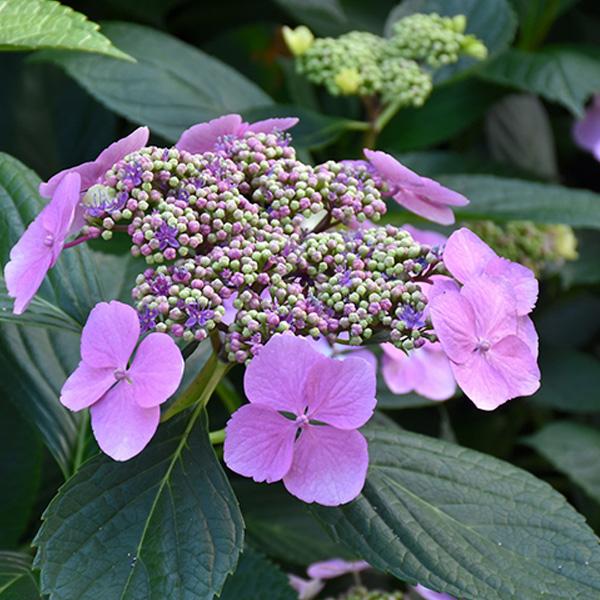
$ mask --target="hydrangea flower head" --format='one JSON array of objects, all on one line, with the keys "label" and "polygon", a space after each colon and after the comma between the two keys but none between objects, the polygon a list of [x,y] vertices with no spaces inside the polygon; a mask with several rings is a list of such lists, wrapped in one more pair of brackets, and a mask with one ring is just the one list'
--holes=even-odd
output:
[{"label": "hydrangea flower head", "polygon": [[582,148],[592,153],[596,159],[600,161],[600,94],[596,94],[591,104],[586,111],[584,117],[576,122],[573,128],[573,136],[577,144]]},{"label": "hydrangea flower head", "polygon": [[518,315],[527,315],[533,308],[536,302],[538,294],[538,282],[533,272],[522,265],[500,257],[474,233],[464,227],[453,233],[448,239],[443,254],[443,261],[449,272],[461,283],[465,283],[474,277],[485,274],[506,279],[510,284],[516,299]]},{"label": "hydrangea flower head", "polygon": [[364,485],[368,464],[367,441],[357,430],[371,417],[375,406],[375,371],[364,359],[352,357],[339,361],[324,357],[305,340],[290,334],[276,334],[260,351],[247,368],[244,380],[245,391],[250,403],[237,410],[228,422],[224,448],[224,459],[229,468],[258,482],[282,481],[289,492],[304,501],[334,506],[349,502],[358,496]]},{"label": "hydrangea flower head", "polygon": [[66,175],[54,189],[52,199],[29,226],[10,252],[10,260],[5,267],[4,274],[9,295],[15,299],[14,314],[22,314],[39,288],[48,270],[54,266],[64,245],[74,219],[76,206],[79,202],[80,176],[74,172]]},{"label": "hydrangea flower head", "polygon": [[249,131],[255,133],[269,133],[285,131],[298,123],[298,118],[293,117],[285,118],[274,118],[258,121],[251,124],[243,121],[241,116],[237,114],[228,114],[204,123],[197,124],[184,131],[176,144],[177,149],[195,153],[213,151],[219,140],[228,137],[239,138]]},{"label": "hydrangea flower head", "polygon": [[91,422],[94,435],[101,449],[115,460],[124,461],[141,452],[156,432],[160,418],[160,406],[177,390],[183,374],[184,364],[180,350],[168,335],[161,333],[151,333],[142,340],[134,353],[140,334],[140,325],[137,312],[133,308],[118,301],[99,303],[91,312],[82,333],[81,342],[81,362],[65,383],[61,392],[61,404],[76,412],[90,406]]},{"label": "hydrangea flower head", "polygon": [[116,163],[132,152],[139,150],[147,144],[150,130],[146,127],[139,127],[129,135],[115,142],[102,151],[95,160],[83,163],[57,173],[46,182],[40,184],[39,191],[42,196],[51,197],[63,178],[70,173],[78,173],[81,179],[80,191],[85,191],[98,182],[104,174],[108,170]]},{"label": "hydrangea flower head", "polygon": [[454,215],[450,206],[466,206],[470,202],[462,195],[441,185],[437,182],[428,178],[420,176],[404,166],[390,155],[384,152],[365,149],[364,153],[375,171],[389,187],[389,195],[393,197],[396,202],[408,210],[424,218],[440,224],[447,225],[454,223]]},{"label": "hydrangea flower head", "polygon": [[505,279],[484,274],[470,279],[460,291],[450,289],[434,296],[430,301],[429,308],[435,331],[450,362],[453,373],[459,386],[479,409],[492,410],[514,397],[532,395],[539,387],[540,372],[531,345],[530,332],[523,330],[517,311],[517,305],[513,294]]}]

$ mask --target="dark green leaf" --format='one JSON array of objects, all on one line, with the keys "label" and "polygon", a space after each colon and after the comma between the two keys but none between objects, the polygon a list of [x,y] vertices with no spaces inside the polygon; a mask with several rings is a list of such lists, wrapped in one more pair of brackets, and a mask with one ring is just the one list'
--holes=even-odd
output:
[{"label": "dark green leaf", "polygon": [[[479,0],[405,0],[390,13],[385,29],[388,36],[391,34],[393,22],[412,13],[437,13],[443,16],[465,15],[467,19],[467,25],[466,32],[474,35],[483,41],[487,48],[489,56],[494,56],[508,47],[514,36],[517,24],[515,16],[507,0],[487,0],[483,2]],[[433,81],[440,82],[454,78],[461,72],[477,66],[481,62],[469,57],[461,57],[456,64],[447,66],[437,71]]]},{"label": "dark green leaf", "polygon": [[87,20],[86,16],[52,0],[11,0],[0,4],[0,50],[29,50],[43,48],[57,48],[103,54],[131,61],[131,57],[118,49],[98,31],[99,25]]},{"label": "dark green leaf", "polygon": [[39,487],[42,461],[42,446],[36,433],[19,414],[10,402],[3,399],[0,403],[1,410],[0,427],[0,481],[2,481],[3,491],[0,497],[0,547],[5,548],[16,547],[27,527]]},{"label": "dark green leaf", "polygon": [[196,422],[188,417],[163,424],[153,442],[138,456],[124,463],[118,463],[103,455],[91,459],[61,489],[44,514],[44,521],[34,543],[38,548],[35,565],[41,569],[41,588],[53,600],[90,600],[119,598],[123,600],[162,600],[175,597],[211,600],[221,589],[228,573],[234,570],[243,541],[243,522],[236,499],[210,445],[205,416]]},{"label": "dark green leaf", "polygon": [[537,94],[548,100],[560,103],[576,115],[581,116],[587,99],[600,88],[600,61],[570,48],[547,48],[538,52],[529,52],[513,49],[507,51],[487,65],[480,73],[481,77],[489,81]]},{"label": "dark green leaf", "polygon": [[377,395],[377,405],[379,409],[392,410],[434,406],[436,403],[415,393],[399,394],[395,394],[388,389],[385,385],[378,386]]},{"label": "dark green leaf", "polygon": [[297,594],[289,585],[287,575],[260,553],[250,547],[246,546],[235,571],[226,581],[219,600],[256,600],[260,599],[279,600],[297,600]]},{"label": "dark green leaf", "polygon": [[319,36],[336,36],[348,31],[348,20],[343,8],[339,0],[275,0],[277,4],[292,16],[298,22],[309,27]]},{"label": "dark green leaf", "polygon": [[483,85],[474,80],[464,80],[436,89],[423,107],[403,109],[397,113],[380,135],[377,146],[392,152],[402,152],[427,148],[442,142],[458,134],[483,117],[484,113],[501,94],[495,86]]},{"label": "dark green leaf", "polygon": [[314,562],[340,556],[352,558],[342,546],[333,541],[321,525],[310,512],[305,504],[292,497],[280,484],[257,484],[248,480],[235,480],[233,486],[242,507],[248,535],[250,541],[268,555],[279,560],[304,566]]},{"label": "dark green leaf", "polygon": [[545,483],[525,472],[499,460],[449,443],[400,430],[370,427],[365,431],[369,441],[370,469],[366,485],[358,499],[339,508],[316,508],[317,514],[344,543],[375,567],[410,583],[417,583],[468,600],[503,600],[508,598],[591,599],[600,595],[600,548],[593,532],[562,496]]},{"label": "dark green leaf", "polygon": [[123,23],[107,23],[103,30],[111,40],[137,59],[137,63],[133,64],[104,57],[53,51],[48,51],[38,55],[44,60],[48,60],[63,68],[91,94],[109,108],[134,122],[146,125],[170,141],[176,140],[184,129],[192,125],[232,112],[242,112],[254,107],[267,105],[272,101],[260,88],[223,63],[171,36],[143,26]]},{"label": "dark green leaf", "polygon": [[41,600],[36,576],[31,569],[31,558],[24,553],[3,551],[0,554],[0,600]]},{"label": "dark green leaf", "polygon": [[576,233],[578,258],[574,261],[570,261],[565,264],[560,272],[563,282],[568,286],[578,285],[595,284],[600,282],[600,260],[597,259],[600,255],[600,234],[598,231],[586,230],[578,230]]},{"label": "dark green leaf", "polygon": [[525,439],[525,443],[533,448],[539,453],[559,471],[564,474],[586,491],[594,499],[600,503],[600,472],[598,468],[600,461],[600,432],[596,429],[575,422],[557,421],[546,425],[539,431]]},{"label": "dark green leaf", "polygon": [[499,221],[518,220],[528,220],[539,223],[561,223],[579,227],[600,228],[600,195],[589,191],[568,188],[557,185],[531,182],[522,180],[481,175],[451,175],[438,178],[444,185],[465,195],[470,201],[469,205],[456,211],[457,216],[464,219],[483,219],[488,218]]},{"label": "dark green leaf", "polygon": [[541,388],[530,400],[546,407],[568,412],[577,413],[600,412],[600,361],[588,354],[570,349],[557,347],[558,348],[542,348],[540,362],[541,374]]}]

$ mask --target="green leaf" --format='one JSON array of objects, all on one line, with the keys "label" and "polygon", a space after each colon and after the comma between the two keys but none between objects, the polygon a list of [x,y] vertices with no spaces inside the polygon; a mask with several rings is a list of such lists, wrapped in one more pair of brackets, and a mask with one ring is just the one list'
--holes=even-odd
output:
[{"label": "green leaf", "polygon": [[176,419],[161,427],[155,439],[140,455],[124,463],[118,463],[103,455],[90,459],[61,489],[44,514],[44,522],[34,542],[38,549],[35,566],[41,568],[41,590],[50,595],[50,600],[96,600],[100,598],[159,600],[178,597],[211,600],[221,589],[228,573],[234,571],[243,542],[243,520],[235,497],[209,442],[205,415],[196,422],[197,410],[191,417]]},{"label": "green leaf", "polygon": [[249,541],[269,556],[285,562],[305,566],[314,562],[340,556],[346,558],[352,557],[343,546],[333,541],[322,526],[309,511],[307,505],[294,498],[279,484],[268,485],[255,483],[249,480],[236,479],[233,483],[233,487],[242,507]]},{"label": "green leaf", "polygon": [[[483,41],[487,48],[489,56],[494,56],[508,47],[513,39],[517,25],[516,18],[507,0],[487,0],[483,2],[479,0],[405,0],[390,12],[385,28],[386,35],[391,36],[393,22],[401,18],[414,13],[435,13],[445,16],[464,15],[467,19],[466,33],[474,35]],[[446,66],[434,73],[434,82],[438,83],[452,79],[470,69],[477,68],[482,62],[466,56],[460,58],[456,64]]]},{"label": "green leaf", "polygon": [[574,261],[567,262],[561,269],[560,274],[565,286],[584,285],[595,284],[600,282],[600,262],[598,258],[600,255],[600,232],[591,230],[578,230],[576,233],[578,258]]},{"label": "green leaf", "polygon": [[407,108],[399,111],[382,132],[378,141],[378,146],[391,152],[402,152],[423,149],[440,143],[457,135],[481,119],[487,110],[501,96],[497,87],[488,85],[482,85],[476,79],[456,82],[434,90],[431,96],[422,108]]},{"label": "green leaf", "polygon": [[444,185],[465,195],[470,201],[469,205],[456,210],[457,217],[464,219],[490,219],[498,221],[521,220],[528,220],[538,223],[561,223],[577,227],[600,228],[600,195],[586,190],[581,190],[550,184],[532,182],[516,179],[482,175],[452,175],[439,177],[439,181]]},{"label": "green leaf", "polygon": [[32,50],[42,48],[54,48],[103,54],[130,61],[133,59],[113,45],[106,37],[99,32],[99,25],[87,20],[86,16],[53,0],[5,0],[0,3],[0,50]]},{"label": "green leaf", "polygon": [[41,600],[37,579],[31,569],[31,559],[27,554],[16,552],[0,551],[0,600]]},{"label": "green leaf", "polygon": [[39,488],[42,462],[42,446],[36,433],[18,413],[11,403],[3,398],[0,402],[1,411],[0,426],[0,479],[3,483],[3,492],[0,498],[0,548],[16,547],[27,527]]},{"label": "green leaf", "polygon": [[337,508],[315,508],[317,514],[342,541],[372,565],[412,584],[418,582],[430,588],[467,600],[504,600],[508,598],[537,598],[581,600],[599,597],[600,591],[600,548],[595,534],[560,494],[528,473],[496,459],[449,443],[400,430],[371,427],[365,432],[369,441],[370,469],[365,487],[357,500]]},{"label": "green leaf", "polygon": [[579,423],[564,421],[556,421],[546,425],[534,434],[525,438],[524,442],[540,454],[559,471],[565,475],[582,488],[592,498],[600,503],[600,473],[598,469],[600,462],[600,431]]},{"label": "green leaf", "polygon": [[554,180],[558,179],[558,170],[553,133],[548,115],[542,103],[537,97],[525,94],[513,94],[505,97],[491,108],[486,115],[485,126],[487,144],[492,158],[500,162],[511,164],[523,171],[534,174],[543,179]]},{"label": "green leaf", "polygon": [[320,36],[337,36],[349,30],[348,23],[348,19],[340,0],[275,0],[275,2],[301,24],[305,25],[312,29],[314,33]]},{"label": "green leaf", "polygon": [[297,593],[289,586],[287,575],[260,553],[247,545],[241,556],[235,572],[227,579],[220,596],[220,600],[255,600],[259,599],[280,600],[297,600]]},{"label": "green leaf", "polygon": [[542,384],[540,390],[529,400],[546,407],[573,413],[579,413],[600,412],[600,361],[589,354],[565,348],[547,348],[543,347],[540,359],[541,380]]},{"label": "green leaf", "polygon": [[514,49],[509,50],[488,64],[480,73],[481,77],[489,81],[540,95],[547,100],[560,103],[577,116],[582,116],[586,100],[600,88],[600,61],[571,48],[549,47],[537,52],[530,52]]},{"label": "green leaf", "polygon": [[227,113],[247,111],[252,108],[270,104],[272,100],[259,87],[225,64],[195,48],[169,35],[143,26],[123,23],[108,23],[103,27],[107,37],[138,60],[135,64],[103,57],[55,51],[47,51],[39,55],[40,59],[49,61],[61,67],[92,95],[110,109],[134,122],[147,126],[170,141],[175,141],[183,130],[194,124],[212,119]]}]

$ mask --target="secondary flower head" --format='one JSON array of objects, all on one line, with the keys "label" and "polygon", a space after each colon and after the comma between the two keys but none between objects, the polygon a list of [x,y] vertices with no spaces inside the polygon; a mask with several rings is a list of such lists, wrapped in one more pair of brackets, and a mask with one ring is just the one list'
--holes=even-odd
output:
[{"label": "secondary flower head", "polygon": [[352,357],[339,361],[322,356],[305,340],[289,334],[278,334],[271,338],[247,367],[244,382],[245,393],[250,402],[235,412],[227,424],[223,458],[230,469],[259,482],[282,481],[289,492],[304,501],[334,506],[350,502],[359,494],[364,485],[368,464],[367,441],[357,430],[371,417],[375,404],[375,372],[365,360]]},{"label": "secondary flower head", "polygon": [[76,173],[70,173],[65,176],[55,188],[50,202],[33,221],[10,252],[10,259],[5,268],[4,274],[9,296],[15,299],[14,314],[22,314],[40,287],[47,272],[57,261],[73,222],[76,207],[79,202],[80,176]]},{"label": "secondary flower head", "polygon": [[573,136],[577,144],[582,148],[591,152],[596,159],[600,161],[600,94],[595,95],[591,104],[586,111],[584,117],[576,122],[573,128]]},{"label": "secondary flower head", "polygon": [[146,127],[140,127],[127,136],[115,142],[102,151],[95,160],[83,163],[57,173],[46,182],[40,184],[39,189],[40,194],[45,197],[51,197],[59,184],[68,173],[78,173],[81,179],[80,191],[84,192],[100,181],[104,174],[116,163],[132,152],[139,150],[147,144],[150,130]]},{"label": "secondary flower head", "polygon": [[450,206],[465,206],[470,202],[462,195],[441,185],[437,182],[428,178],[420,176],[404,166],[390,155],[384,152],[365,149],[364,153],[374,170],[389,187],[388,195],[392,196],[398,203],[408,210],[431,221],[445,225],[454,223],[454,215]]},{"label": "secondary flower head", "polygon": [[540,374],[536,361],[530,328],[524,329],[523,319],[518,316],[515,298],[511,289],[504,278],[484,274],[470,279],[460,291],[449,289],[430,299],[429,309],[433,325],[442,347],[449,359],[453,373],[459,386],[479,409],[492,410],[513,397],[532,395],[539,387]]},{"label": "secondary flower head", "polygon": [[533,272],[526,267],[498,256],[493,250],[472,232],[464,227],[453,233],[448,239],[443,254],[443,261],[449,272],[461,283],[466,283],[472,278],[485,274],[505,279],[510,285],[515,296],[517,311],[520,316],[529,314],[534,307],[538,294],[538,282]]},{"label": "secondary flower head", "polygon": [[452,397],[457,389],[450,363],[439,343],[433,343],[426,341],[423,346],[415,349],[409,354],[389,343],[383,344],[382,375],[389,389],[396,394],[406,394],[413,391],[426,398],[437,401],[446,400]]},{"label": "secondary flower head", "polygon": [[134,353],[140,334],[140,326],[137,312],[131,307],[120,302],[113,301],[109,303],[99,303],[91,312],[82,333],[81,342],[81,362],[64,384],[60,399],[63,405],[75,412],[90,407],[92,429],[100,448],[115,460],[127,460],[142,451],[156,431],[160,418],[160,406],[177,390],[183,374],[184,364],[181,353],[175,343],[167,334],[151,333],[143,339]]},{"label": "secondary flower head", "polygon": [[180,150],[184,150],[193,153],[200,153],[213,151],[220,140],[230,138],[234,139],[243,137],[246,132],[261,133],[267,134],[285,131],[298,123],[298,118],[294,117],[284,118],[274,118],[258,121],[251,124],[243,121],[241,116],[237,114],[228,114],[205,123],[196,124],[183,132],[175,146]]}]

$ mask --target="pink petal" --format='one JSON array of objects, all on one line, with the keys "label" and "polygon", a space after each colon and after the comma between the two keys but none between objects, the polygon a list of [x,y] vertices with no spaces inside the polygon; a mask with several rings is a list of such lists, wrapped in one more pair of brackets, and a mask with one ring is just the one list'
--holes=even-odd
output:
[{"label": "pink petal", "polygon": [[537,360],[539,352],[539,338],[532,319],[528,316],[522,316],[517,319],[517,336],[526,343],[533,357]]},{"label": "pink petal", "polygon": [[505,279],[482,275],[472,278],[466,282],[461,291],[461,295],[468,300],[474,312],[476,325],[475,330],[478,338],[493,342],[497,341],[508,335],[516,334],[517,328],[517,318],[515,297]]},{"label": "pink petal", "polygon": [[454,291],[449,291],[435,297],[429,304],[429,310],[434,329],[447,356],[454,362],[463,363],[470,358],[477,344],[475,313],[468,300],[459,293]]},{"label": "pink petal", "polygon": [[252,359],[246,370],[244,378],[244,387],[245,393],[250,402],[264,405],[280,411],[289,411],[300,415],[306,407],[306,402],[304,390],[306,377],[313,366],[326,360],[305,340],[290,334],[277,334],[261,349],[257,356]]},{"label": "pink petal", "polygon": [[427,198],[416,193],[413,188],[407,188],[399,189],[392,197],[402,206],[413,213],[431,221],[444,225],[449,225],[455,222],[454,212],[444,204],[439,204],[432,202]]},{"label": "pink petal", "polygon": [[365,148],[363,152],[371,164],[380,176],[390,184],[401,185],[407,185],[422,186],[421,177],[403,165],[389,154],[381,151],[373,151]]},{"label": "pink petal", "polygon": [[454,598],[446,594],[433,591],[419,584],[413,588],[419,595],[419,596],[425,600],[455,600]]},{"label": "pink petal", "polygon": [[81,179],[81,191],[86,190],[94,184],[101,177],[102,173],[100,166],[94,161],[90,161],[61,171],[52,176],[48,181],[39,185],[39,194],[44,197],[51,197],[58,186],[68,174],[78,174]]},{"label": "pink petal", "polygon": [[414,190],[417,194],[425,198],[429,201],[435,204],[442,204],[452,206],[465,206],[469,204],[469,200],[461,194],[442,185],[436,181],[426,177],[421,177],[421,187]]},{"label": "pink petal", "polygon": [[291,494],[308,503],[315,502],[327,506],[337,506],[351,501],[359,495],[365,483],[368,466],[368,452],[367,443],[362,434],[355,430],[346,431],[327,426],[307,426],[302,432],[296,444],[291,468],[283,479],[285,487]]},{"label": "pink petal", "polygon": [[125,370],[139,337],[140,331],[139,321],[137,312],[130,306],[117,301],[112,301],[109,303],[103,302],[96,305],[91,312],[83,329],[81,340],[81,356],[86,363],[97,368],[107,367]]},{"label": "pink petal", "polygon": [[92,405],[90,409],[92,430],[101,450],[115,460],[120,461],[125,461],[140,453],[150,441],[158,427],[160,416],[160,407],[144,408],[140,407],[132,396],[130,386],[122,380],[111,389],[97,402]]},{"label": "pink petal", "polygon": [[376,388],[376,376],[374,367],[365,360],[350,355],[344,360],[324,359],[312,367],[306,381],[304,399],[308,406],[308,416],[313,419],[327,423],[341,429],[357,429],[366,423],[372,415],[376,404],[375,394]]},{"label": "pink petal", "polygon": [[289,117],[287,118],[273,118],[255,122],[249,125],[248,130],[257,133],[272,133],[276,131],[282,132],[295,126],[299,121],[299,119],[295,117]]},{"label": "pink petal", "polygon": [[496,253],[476,235],[466,228],[461,228],[451,234],[446,243],[443,255],[443,260],[446,267],[451,274],[463,284],[469,279],[482,273],[490,260],[497,257]]},{"label": "pink petal", "polygon": [[234,114],[230,114],[212,120],[206,123],[197,124],[184,131],[175,146],[180,150],[185,150],[191,153],[200,153],[213,150],[216,142],[221,137],[227,135],[235,135],[238,129],[242,124],[242,119],[240,115]]},{"label": "pink petal", "polygon": [[442,247],[446,243],[447,237],[437,231],[423,230],[419,229],[409,224],[402,225],[402,229],[409,232],[411,236],[416,242],[433,247]]},{"label": "pink petal", "polygon": [[363,560],[355,561],[346,561],[335,557],[334,559],[317,562],[310,565],[307,570],[307,574],[314,579],[321,579],[323,580],[336,578],[351,573],[357,573],[370,568],[370,564]]},{"label": "pink petal", "polygon": [[281,415],[271,408],[254,404],[246,404],[236,411],[227,423],[224,447],[224,460],[229,468],[240,475],[251,477],[258,482],[265,481],[269,483],[282,479],[289,470],[292,463],[295,436],[298,428],[295,422]]},{"label": "pink petal", "polygon": [[408,356],[399,349],[394,349],[398,351],[398,355],[392,357],[389,352],[384,350],[384,354],[382,364],[382,373],[384,381],[390,390],[395,394],[405,394],[415,390],[418,381],[425,377],[422,363],[417,358],[417,354],[418,350]]},{"label": "pink petal", "polygon": [[81,361],[76,369],[68,378],[62,387],[60,399],[61,403],[72,411],[78,411],[90,406],[100,399],[111,387],[117,383],[114,373],[114,369],[109,367],[99,368],[92,367]]},{"label": "pink petal", "polygon": [[419,380],[414,390],[423,397],[436,401],[446,400],[452,397],[456,391],[456,384],[450,362],[441,348],[441,344],[433,344],[423,347],[419,359],[423,366],[425,377]]},{"label": "pink petal", "polygon": [[440,275],[431,275],[432,284],[421,283],[421,288],[430,303],[437,296],[447,292],[459,292],[460,288],[456,281],[446,276]]},{"label": "pink petal", "polygon": [[100,153],[95,161],[100,172],[100,177],[115,164],[130,154],[139,150],[147,145],[150,133],[148,127],[139,127],[127,136],[113,143]]},{"label": "pink petal", "polygon": [[539,291],[539,284],[533,272],[525,266],[500,257],[495,257],[489,261],[485,268],[485,273],[494,276],[498,276],[505,277],[509,283],[515,299],[517,314],[522,315],[526,315],[532,311],[536,303]]},{"label": "pink petal", "polygon": [[179,386],[184,372],[184,362],[181,352],[172,338],[164,333],[150,333],[140,344],[127,374],[131,381],[131,392],[137,403],[142,407],[147,408],[160,405],[175,393]]},{"label": "pink petal", "polygon": [[593,102],[587,110],[583,118],[575,123],[573,130],[573,136],[577,144],[582,148],[591,152],[596,152],[600,144],[600,95],[596,95]]},{"label": "pink petal", "polygon": [[314,579],[307,580],[289,573],[288,578],[290,586],[298,593],[298,600],[311,600],[315,598],[323,588],[325,584],[322,581]]}]

